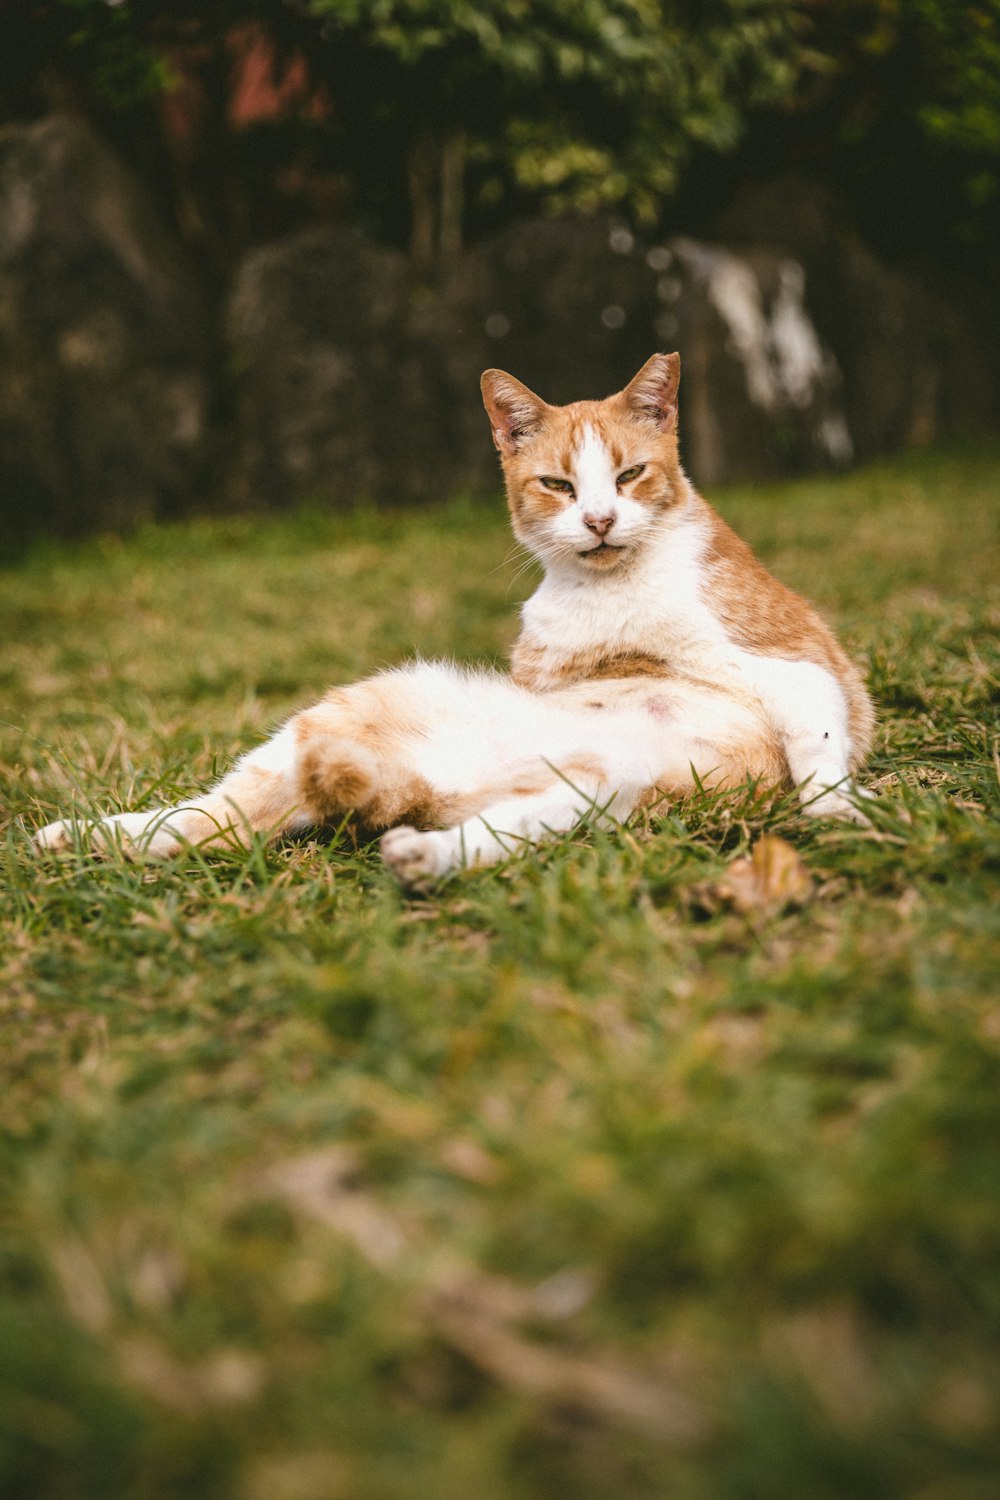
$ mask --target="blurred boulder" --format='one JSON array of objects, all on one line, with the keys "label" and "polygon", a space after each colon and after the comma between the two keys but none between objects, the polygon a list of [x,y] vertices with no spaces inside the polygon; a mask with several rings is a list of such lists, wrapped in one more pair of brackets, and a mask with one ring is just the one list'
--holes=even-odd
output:
[{"label": "blurred boulder", "polygon": [[227,322],[237,387],[241,499],[283,505],[307,497],[431,499],[457,489],[495,487],[498,469],[479,395],[479,373],[491,364],[507,368],[553,403],[606,395],[622,386],[654,350],[679,347],[684,361],[681,409],[683,452],[702,484],[842,464],[852,456],[835,359],[817,336],[806,306],[806,277],[795,260],[764,251],[745,258],[686,240],[643,248],[626,227],[605,221],[523,223],[451,262],[433,288],[412,282],[405,257],[369,245],[350,231],[308,233],[251,253],[239,269]]},{"label": "blurred boulder", "polygon": [[609,394],[624,385],[653,351],[679,349],[682,358],[681,413],[682,454],[695,479],[702,485],[846,463],[852,450],[843,415],[836,362],[815,333],[805,301],[805,276],[796,262],[767,252],[744,258],[685,239],[643,247],[625,225],[595,219],[586,222],[542,221],[517,226],[453,267],[445,294],[458,313],[463,334],[464,388],[477,391],[475,360],[507,368],[548,400],[558,403]]},{"label": "blurred boulder", "polygon": [[823,189],[792,176],[746,186],[716,224],[720,235],[744,257],[763,244],[796,257],[808,279],[810,309],[821,337],[833,353],[842,374],[845,414],[857,457],[862,460],[911,445],[986,432],[992,423],[996,401],[991,356],[971,318],[927,290],[914,273],[886,267],[846,229],[834,199]]},{"label": "blurred boulder", "polygon": [[62,115],[0,130],[0,527],[9,542],[38,531],[74,532],[121,525],[172,508],[189,494],[205,459],[208,392],[204,319],[190,274],[130,178],[104,144],[80,121]]},{"label": "blurred boulder", "polygon": [[515,224],[501,235],[455,259],[444,271],[439,294],[457,336],[446,351],[456,410],[456,425],[466,452],[469,485],[496,484],[499,469],[478,390],[482,370],[496,365],[517,376],[547,401],[561,404],[584,398],[606,396],[623,385],[656,348],[653,320],[656,314],[655,278],[644,264],[631,235],[601,220],[580,221],[539,220]]},{"label": "blurred boulder", "polygon": [[722,247],[679,237],[647,253],[663,268],[656,285],[663,305],[655,325],[662,338],[675,341],[682,355],[681,420],[682,454],[693,477],[703,486],[729,481],[844,467],[854,458],[854,447],[845,415],[841,374],[831,349],[820,339],[809,304],[806,274],[797,259],[765,249],[742,255]]},{"label": "blurred boulder", "polygon": [[353,231],[331,229],[300,234],[249,253],[238,270],[228,308],[227,327],[236,386],[237,428],[237,499],[248,504],[286,505],[316,497],[348,505],[365,498],[411,501],[444,497],[464,481],[469,465],[461,443],[456,441],[457,401],[468,405],[469,393],[453,389],[447,350],[461,336],[438,293],[410,282],[405,256],[370,244]]}]

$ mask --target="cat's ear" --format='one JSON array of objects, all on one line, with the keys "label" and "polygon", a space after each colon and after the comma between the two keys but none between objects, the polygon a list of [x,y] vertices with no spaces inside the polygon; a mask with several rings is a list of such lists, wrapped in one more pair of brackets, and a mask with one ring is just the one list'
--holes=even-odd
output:
[{"label": "cat's ear", "polygon": [[666,354],[656,353],[648,360],[622,393],[622,398],[634,415],[654,423],[661,432],[669,433],[676,431],[678,408],[678,390],[680,378],[680,356],[676,353]]},{"label": "cat's ear", "polygon": [[546,403],[521,382],[505,372],[497,369],[487,369],[481,377],[481,387],[485,407],[490,419],[494,442],[502,455],[510,455],[515,451],[520,441],[529,436],[541,425],[546,409]]}]

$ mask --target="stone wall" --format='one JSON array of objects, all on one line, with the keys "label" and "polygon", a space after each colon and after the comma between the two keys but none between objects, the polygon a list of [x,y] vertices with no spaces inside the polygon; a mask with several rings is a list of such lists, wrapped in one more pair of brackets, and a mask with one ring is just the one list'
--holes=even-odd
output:
[{"label": "stone wall", "polygon": [[743,257],[684,239],[642,248],[623,228],[594,222],[523,224],[456,261],[434,290],[410,283],[404,258],[373,249],[346,231],[311,234],[256,252],[241,268],[228,319],[239,389],[238,452],[242,491],[280,504],[311,494],[345,500],[358,493],[413,501],[495,483],[496,465],[479,396],[479,374],[489,365],[507,368],[553,403],[606,395],[622,386],[656,348],[679,348],[682,356],[682,445],[688,464],[701,484],[843,465],[853,458],[837,361],[818,335],[805,301],[805,276],[799,263],[770,251]]},{"label": "stone wall", "polygon": [[722,244],[681,237],[640,243],[625,226],[606,221],[523,223],[455,259],[430,286],[414,280],[406,258],[345,228],[313,230],[255,250],[237,268],[222,312],[205,312],[190,268],[137,187],[104,145],[79,121],[57,117],[0,133],[0,530],[9,542],[37,532],[112,528],[194,504],[288,506],[307,499],[346,505],[363,498],[414,503],[498,485],[497,466],[479,396],[481,369],[499,364],[556,403],[618,390],[654,350],[681,350],[681,451],[701,485],[837,467],[905,445],[984,427],[994,406],[988,363],[972,329],[907,276],[887,269],[837,229],[830,209],[805,189],[779,185],[736,204]]},{"label": "stone wall", "polygon": [[203,480],[209,453],[206,319],[190,271],[135,185],[109,151],[83,124],[57,115],[35,125],[0,130],[0,524],[8,542],[38,531],[71,532],[114,527],[184,504]]}]

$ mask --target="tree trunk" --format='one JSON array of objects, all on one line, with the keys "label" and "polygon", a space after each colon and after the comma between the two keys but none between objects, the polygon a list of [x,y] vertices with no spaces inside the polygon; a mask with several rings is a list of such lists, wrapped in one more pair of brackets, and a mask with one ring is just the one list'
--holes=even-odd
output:
[{"label": "tree trunk", "polygon": [[426,270],[432,266],[435,252],[436,208],[435,182],[437,157],[434,140],[428,133],[417,138],[411,148],[409,160],[409,186],[411,213],[411,227],[410,248],[411,258],[417,270]]},{"label": "tree trunk", "polygon": [[465,136],[459,132],[446,138],[441,151],[441,172],[439,251],[442,259],[448,259],[460,254],[463,242],[464,176],[467,147]]}]

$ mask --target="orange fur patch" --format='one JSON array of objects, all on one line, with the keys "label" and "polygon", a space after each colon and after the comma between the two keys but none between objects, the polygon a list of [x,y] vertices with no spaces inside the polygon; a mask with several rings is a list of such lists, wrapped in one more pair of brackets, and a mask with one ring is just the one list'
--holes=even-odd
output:
[{"label": "orange fur patch", "polygon": [[736,535],[708,503],[698,498],[709,521],[711,538],[707,564],[711,576],[713,604],[730,638],[737,644],[760,654],[809,661],[828,669],[840,683],[847,703],[849,731],[852,744],[852,769],[856,769],[870,749],[874,727],[874,709],[862,677],[824,621],[807,602],[773,577],[743,540]]},{"label": "orange fur patch", "polygon": [[298,782],[303,806],[321,820],[328,820],[365,807],[374,797],[380,778],[380,765],[375,756],[366,748],[342,738],[328,736],[314,739],[302,750],[298,767]]}]

